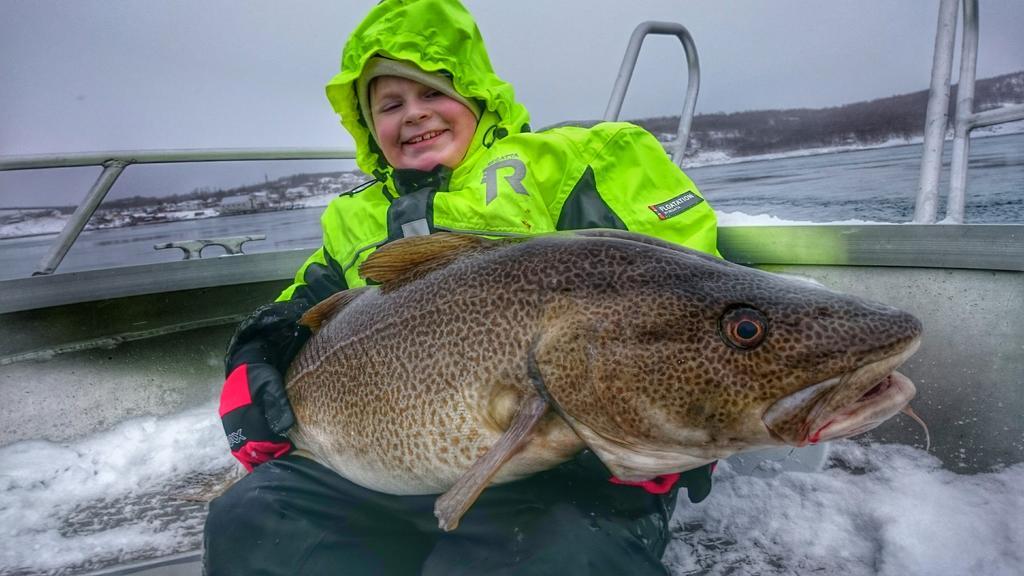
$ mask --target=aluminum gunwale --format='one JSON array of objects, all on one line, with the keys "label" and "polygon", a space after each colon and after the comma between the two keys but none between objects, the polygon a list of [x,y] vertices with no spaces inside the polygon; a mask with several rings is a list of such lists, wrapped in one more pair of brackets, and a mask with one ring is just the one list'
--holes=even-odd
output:
[{"label": "aluminum gunwale", "polygon": [[[719,228],[719,249],[727,259],[745,265],[783,264],[936,268],[1024,271],[1024,225],[963,225],[947,226],[900,224],[871,225],[725,226]],[[113,299],[130,296],[279,280],[286,283],[314,248],[264,253],[248,254],[63,273],[0,281],[0,314],[82,302]]]}]

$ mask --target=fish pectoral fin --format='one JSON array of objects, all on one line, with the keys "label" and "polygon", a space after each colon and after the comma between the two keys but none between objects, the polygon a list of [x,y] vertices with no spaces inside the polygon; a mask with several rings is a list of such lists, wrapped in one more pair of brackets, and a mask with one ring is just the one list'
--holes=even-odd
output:
[{"label": "fish pectoral fin", "polygon": [[310,328],[311,330],[316,331],[326,322],[356,298],[368,289],[367,287],[359,287],[352,289],[346,290],[335,293],[306,311],[300,319],[299,324]]},{"label": "fish pectoral fin", "polygon": [[528,443],[548,408],[548,402],[539,396],[531,395],[524,400],[517,411],[509,427],[496,443],[464,473],[449,490],[439,497],[435,504],[434,516],[439,519],[439,527],[445,531],[452,531],[457,527],[460,519],[476,500],[489,483],[491,479],[506,462]]},{"label": "fish pectoral fin", "polygon": [[360,276],[381,284],[382,291],[387,292],[423,276],[432,270],[444,267],[465,253],[495,246],[497,242],[473,235],[440,232],[425,236],[414,236],[397,240],[379,248],[369,256],[359,269]]}]

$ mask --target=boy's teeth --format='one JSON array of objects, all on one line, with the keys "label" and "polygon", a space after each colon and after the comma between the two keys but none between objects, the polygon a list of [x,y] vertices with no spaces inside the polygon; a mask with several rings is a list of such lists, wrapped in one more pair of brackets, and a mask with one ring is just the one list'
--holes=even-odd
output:
[{"label": "boy's teeth", "polygon": [[415,137],[409,140],[409,143],[417,143],[421,141],[435,137],[441,133],[437,131],[433,131],[423,135]]}]

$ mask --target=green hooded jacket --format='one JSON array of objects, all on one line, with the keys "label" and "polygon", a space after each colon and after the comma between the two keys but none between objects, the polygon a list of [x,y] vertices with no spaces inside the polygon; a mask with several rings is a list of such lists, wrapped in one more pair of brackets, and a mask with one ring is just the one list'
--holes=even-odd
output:
[{"label": "green hooded jacket", "polygon": [[[301,297],[315,303],[338,290],[365,285],[357,267],[378,247],[397,238],[441,231],[465,232],[490,236],[531,235],[571,229],[616,228],[647,234],[716,255],[716,216],[690,179],[672,163],[659,142],[643,129],[629,123],[600,123],[591,128],[565,127],[530,133],[528,111],[515,100],[513,87],[495,74],[476,23],[458,0],[385,0],[372,9],[345,44],[340,71],[326,86],[327,98],[356,142],[358,167],[377,178],[373,184],[335,198],[322,215],[323,244],[298,271],[294,283],[281,294],[278,301]],[[456,91],[479,104],[482,114],[467,154],[455,169],[440,167],[432,172],[394,170],[384,159],[360,115],[355,83],[369,58],[376,55],[412,62],[425,71],[449,73]]]}]

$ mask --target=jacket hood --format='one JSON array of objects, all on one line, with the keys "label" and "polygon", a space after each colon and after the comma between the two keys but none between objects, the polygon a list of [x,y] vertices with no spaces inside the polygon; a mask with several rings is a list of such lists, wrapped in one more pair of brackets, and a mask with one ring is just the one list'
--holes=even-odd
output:
[{"label": "jacket hood", "polygon": [[481,104],[482,115],[466,158],[493,139],[529,130],[527,109],[515,100],[513,87],[497,76],[492,67],[480,32],[468,11],[456,0],[384,0],[377,5],[351,34],[343,50],[340,73],[334,76],[326,86],[327,98],[356,143],[357,163],[365,173],[378,174],[391,171],[373,139],[359,110],[357,81],[368,60],[375,55],[411,62],[427,72],[445,72],[450,74],[454,88],[465,97]]}]

